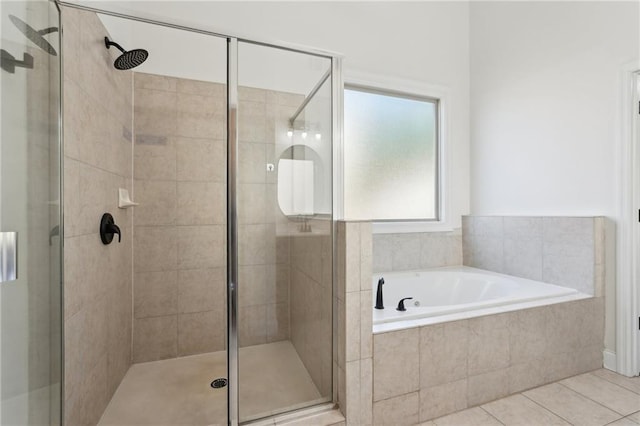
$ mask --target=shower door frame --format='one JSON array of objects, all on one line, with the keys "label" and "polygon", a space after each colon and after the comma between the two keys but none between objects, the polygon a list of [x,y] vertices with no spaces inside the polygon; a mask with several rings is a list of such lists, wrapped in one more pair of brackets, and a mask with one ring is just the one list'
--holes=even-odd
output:
[{"label": "shower door frame", "polygon": [[[332,286],[334,296],[336,291],[337,275],[335,258],[336,254],[336,222],[341,218],[342,204],[342,193],[340,185],[342,181],[343,165],[341,150],[342,144],[342,106],[343,92],[342,55],[334,52],[279,42],[272,42],[191,27],[187,25],[160,21],[142,16],[137,16],[60,0],[53,0],[59,10],[62,6],[175,29],[226,39],[227,43],[227,216],[227,346],[227,423],[232,426],[239,425],[239,380],[238,309],[238,232],[237,207],[238,139],[239,126],[238,119],[238,43],[245,43],[325,58],[331,61],[331,76],[332,158],[333,162],[332,171],[332,273],[333,281]],[[335,360],[337,348],[336,316],[336,307],[334,301],[332,312],[332,351]],[[331,396],[333,402],[337,401],[336,388],[336,371],[332,371],[333,389]],[[280,415],[285,415],[292,412],[301,411],[323,404],[319,403],[306,408],[291,410]],[[64,93],[64,85],[61,83],[61,99]],[[60,150],[64,146],[61,139]]]}]

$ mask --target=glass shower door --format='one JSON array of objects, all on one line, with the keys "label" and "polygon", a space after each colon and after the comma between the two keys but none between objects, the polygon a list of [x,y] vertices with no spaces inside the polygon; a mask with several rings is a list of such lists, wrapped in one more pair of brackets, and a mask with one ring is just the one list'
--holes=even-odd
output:
[{"label": "glass shower door", "polygon": [[262,45],[240,42],[238,46],[238,163],[237,186],[238,272],[239,420],[243,422],[301,408],[332,400],[332,216],[331,59]]},{"label": "glass shower door", "polygon": [[47,1],[0,2],[1,35],[0,104],[0,342],[0,424],[60,424],[61,340],[61,313],[60,168],[59,116],[60,112],[59,15],[55,3]]}]

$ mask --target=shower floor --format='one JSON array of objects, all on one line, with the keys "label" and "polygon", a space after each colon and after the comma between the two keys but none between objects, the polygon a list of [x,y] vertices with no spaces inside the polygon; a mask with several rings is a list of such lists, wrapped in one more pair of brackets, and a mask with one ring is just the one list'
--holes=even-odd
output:
[{"label": "shower floor", "polygon": [[[137,364],[132,365],[118,388],[100,420],[99,425],[177,425],[197,425],[226,424],[227,388],[214,389],[209,385],[215,378],[226,377],[226,350],[211,353]],[[241,419],[246,420],[270,415],[276,412],[321,400],[321,396],[291,343],[287,341],[240,348],[240,389]]]}]

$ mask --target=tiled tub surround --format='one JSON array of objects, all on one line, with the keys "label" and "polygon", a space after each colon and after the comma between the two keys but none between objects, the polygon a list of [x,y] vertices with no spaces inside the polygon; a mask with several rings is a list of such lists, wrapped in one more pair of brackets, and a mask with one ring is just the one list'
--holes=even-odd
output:
[{"label": "tiled tub surround", "polygon": [[603,298],[591,298],[529,309],[379,334],[374,335],[373,374],[374,424],[411,425],[560,379],[601,367],[604,325],[603,314]]},{"label": "tiled tub surround", "polygon": [[559,218],[465,217],[463,223],[465,265],[571,287],[597,296],[585,299],[383,333],[374,335],[373,358],[373,424],[415,424],[563,378],[601,367],[604,336],[604,309],[605,245],[604,218]]},{"label": "tiled tub surround", "polygon": [[587,294],[600,296],[604,294],[605,266],[605,217],[536,217],[464,216],[462,220],[463,228],[463,249],[464,265],[534,280],[573,288]]},{"label": "tiled tub surround", "polygon": [[384,272],[410,270],[418,270],[437,267],[453,266],[462,264],[462,235],[459,229],[451,232],[431,232],[388,234],[373,234],[373,272]]},{"label": "tiled tub surround", "polygon": [[[132,299],[132,211],[117,208],[118,188],[132,189],[131,100],[132,73],[114,70],[115,51],[104,49],[104,36],[108,34],[95,13],[63,8],[61,14],[65,31],[64,38],[64,197],[65,213],[64,217],[65,251],[64,261],[65,381],[65,423],[71,425],[96,423],[131,364]],[[103,246],[97,231],[100,218],[104,212],[111,212],[122,231],[122,241]]]}]

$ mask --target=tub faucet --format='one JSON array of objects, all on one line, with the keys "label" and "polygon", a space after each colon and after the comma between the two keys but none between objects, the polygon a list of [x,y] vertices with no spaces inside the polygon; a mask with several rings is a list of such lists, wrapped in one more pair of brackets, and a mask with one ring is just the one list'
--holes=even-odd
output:
[{"label": "tub faucet", "polygon": [[413,299],[413,297],[408,297],[400,300],[396,309],[398,311],[406,311],[406,309],[404,305],[404,301]]},{"label": "tub faucet", "polygon": [[377,289],[376,302],[375,309],[384,309],[383,298],[383,294],[382,287],[384,283],[384,278],[380,278],[378,282]]}]

